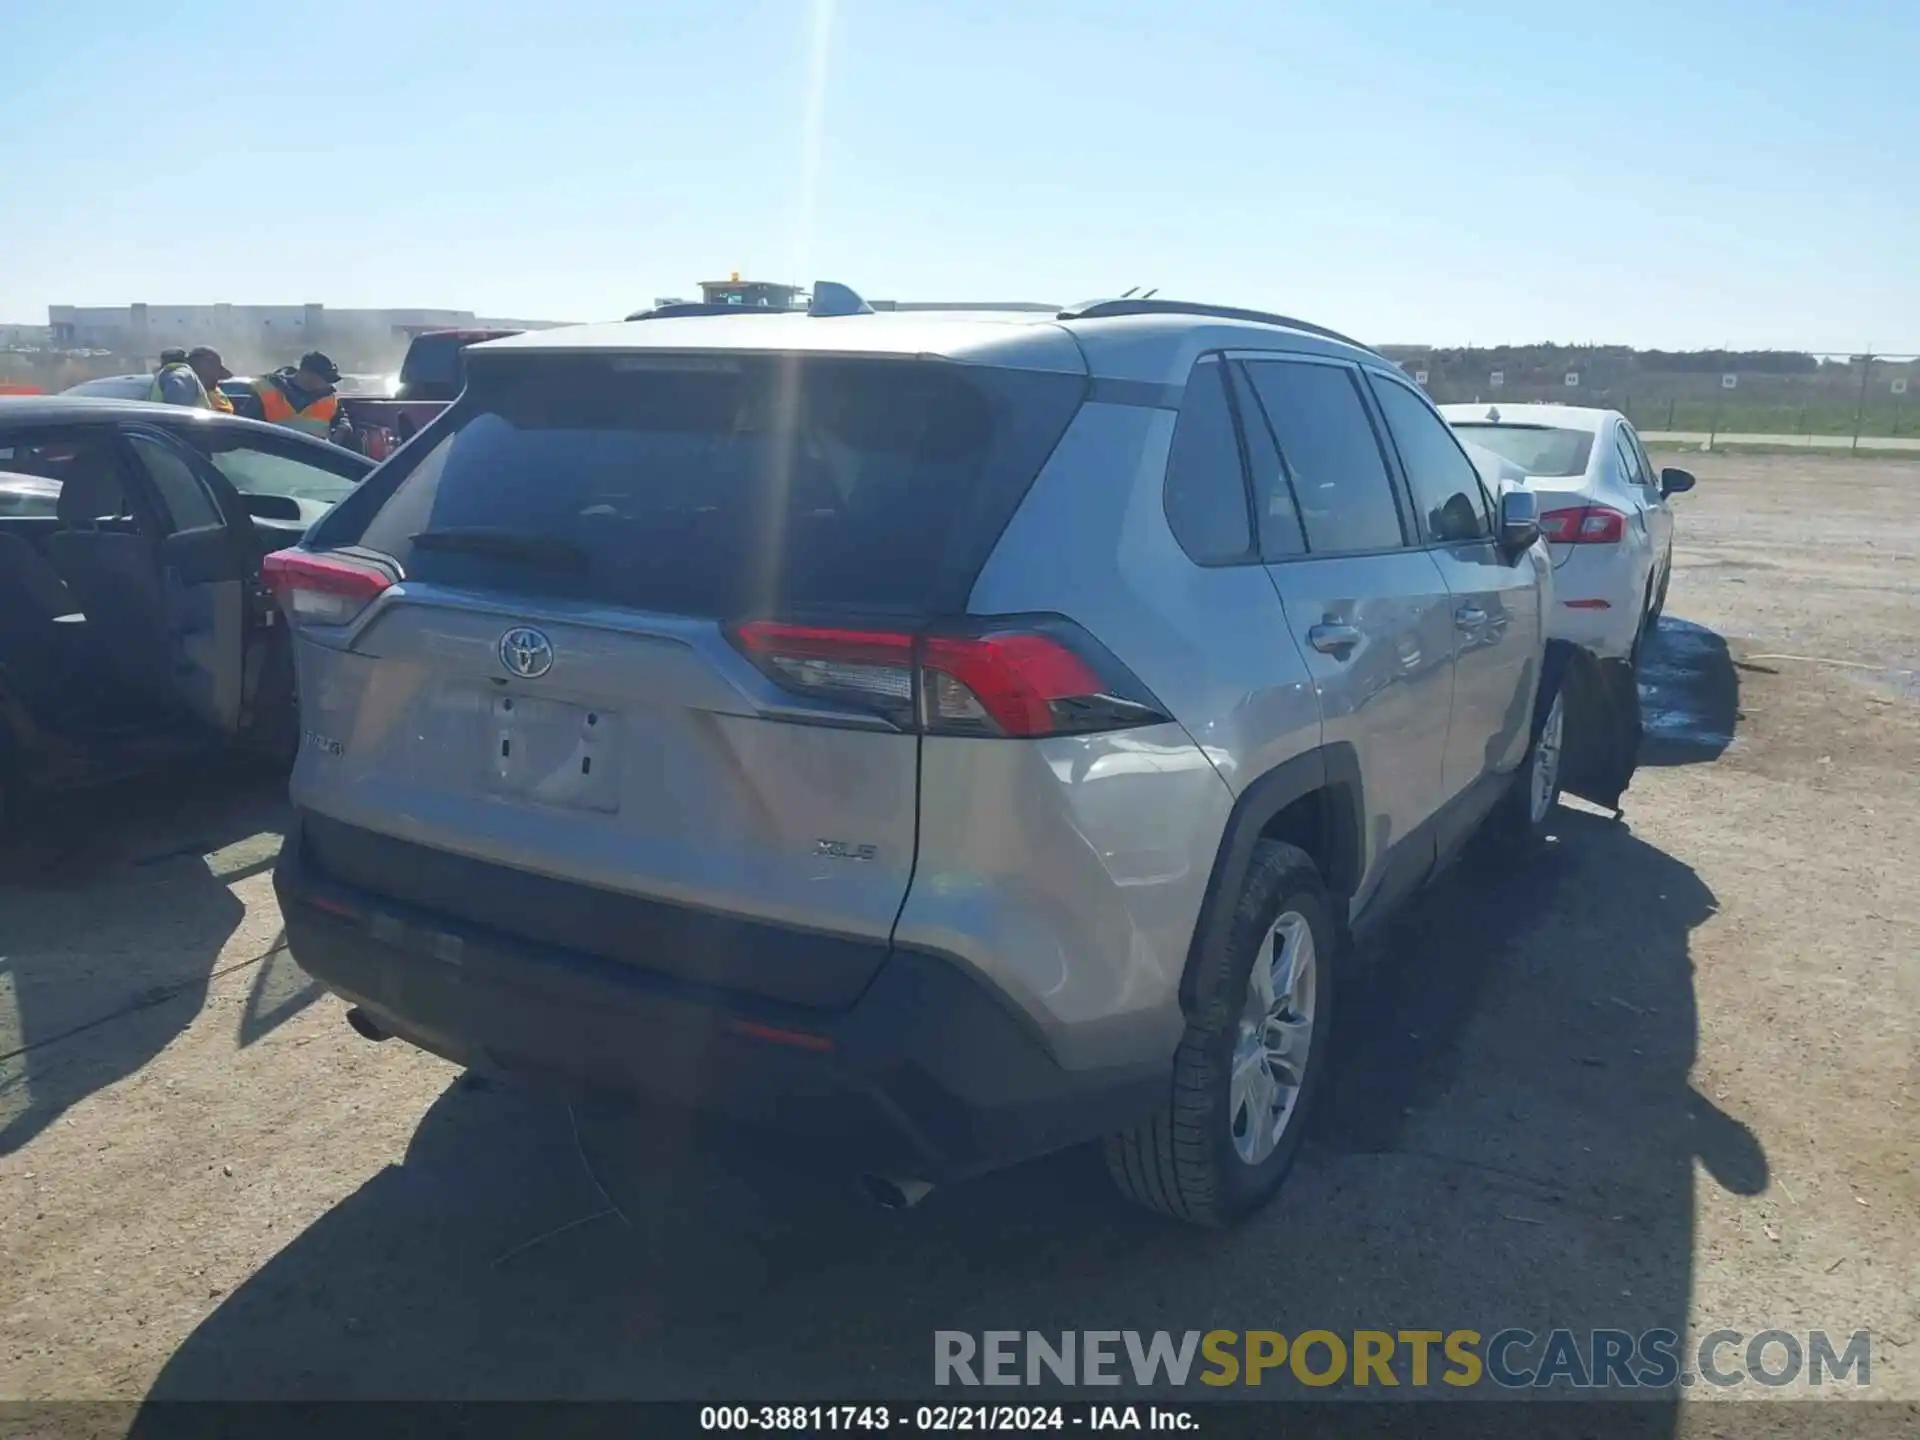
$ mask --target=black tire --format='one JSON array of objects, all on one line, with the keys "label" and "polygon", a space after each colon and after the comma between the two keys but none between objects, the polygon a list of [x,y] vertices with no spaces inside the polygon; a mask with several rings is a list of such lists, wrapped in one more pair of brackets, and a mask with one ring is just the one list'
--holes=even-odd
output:
[{"label": "black tire", "polygon": [[[1508,789],[1490,817],[1486,829],[1499,841],[1513,848],[1526,849],[1541,846],[1552,827],[1553,817],[1561,799],[1566,735],[1565,687],[1563,677],[1557,676],[1545,682],[1537,704],[1537,718],[1526,755]],[[1547,748],[1542,743],[1557,733],[1558,751],[1545,804],[1536,811],[1535,802],[1537,772],[1546,761]]]},{"label": "black tire", "polygon": [[288,628],[281,624],[271,637],[260,684],[270,697],[254,720],[251,732],[246,738],[246,750],[267,769],[283,772],[290,771],[298,757],[301,739],[297,678]]},{"label": "black tire", "polygon": [[[1307,853],[1289,844],[1264,840],[1256,846],[1224,943],[1198,959],[1194,1007],[1176,1057],[1167,1108],[1105,1142],[1106,1165],[1119,1189],[1132,1201],[1177,1219],[1204,1226],[1224,1226],[1249,1214],[1275,1194],[1297,1155],[1314,1100],[1328,1066],[1341,931],[1319,870]],[[1281,918],[1292,914],[1303,920],[1313,942],[1312,1013],[1296,1098],[1271,1153],[1253,1164],[1237,1151],[1230,1095],[1232,1061],[1255,961],[1270,958],[1266,942]]]},{"label": "black tire", "polygon": [[274,773],[284,774],[290,771],[297,760],[301,739],[298,713],[296,709],[282,708],[262,717],[249,739],[247,752],[262,769]]},{"label": "black tire", "polygon": [[1663,574],[1652,605],[1649,610],[1645,628],[1649,633],[1655,628],[1664,611],[1667,601],[1669,584],[1671,576],[1671,561]]}]

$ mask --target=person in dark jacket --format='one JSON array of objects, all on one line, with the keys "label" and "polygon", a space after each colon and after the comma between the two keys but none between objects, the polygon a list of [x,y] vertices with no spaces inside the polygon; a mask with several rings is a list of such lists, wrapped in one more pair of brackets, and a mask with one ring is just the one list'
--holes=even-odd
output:
[{"label": "person in dark jacket", "polygon": [[339,416],[338,398],[334,387],[341,377],[337,366],[322,352],[312,351],[303,356],[297,366],[284,367],[254,381],[252,387],[260,399],[263,418],[324,440],[330,439]]},{"label": "person in dark jacket", "polygon": [[212,408],[204,385],[189,362],[187,350],[172,348],[162,352],[147,397],[150,401],[198,408]]}]

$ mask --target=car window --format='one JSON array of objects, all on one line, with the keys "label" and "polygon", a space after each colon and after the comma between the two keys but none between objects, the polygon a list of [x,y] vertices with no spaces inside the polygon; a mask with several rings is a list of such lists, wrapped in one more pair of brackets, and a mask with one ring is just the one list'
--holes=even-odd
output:
[{"label": "car window", "polygon": [[284,496],[300,503],[303,520],[313,520],[356,487],[357,477],[339,473],[312,461],[262,446],[258,442],[198,430],[187,437],[241,494]]},{"label": "car window", "polygon": [[146,399],[151,392],[153,377],[145,375],[104,377],[79,383],[66,389],[63,394],[100,398]]},{"label": "car window", "polygon": [[1620,463],[1622,476],[1628,485],[1643,486],[1644,482],[1638,461],[1631,446],[1623,433],[1617,433],[1615,439],[1616,453]]},{"label": "car window", "polygon": [[1659,486],[1658,475],[1651,462],[1638,435],[1629,424],[1622,423],[1621,431],[1635,460],[1640,485],[1657,494]]},{"label": "car window", "polygon": [[1424,531],[1431,541],[1453,543],[1490,537],[1492,533],[1488,507],[1478,473],[1447,424],[1419,395],[1400,383],[1375,375],[1369,377],[1406,476]]},{"label": "car window", "polygon": [[1484,488],[1491,494],[1496,494],[1505,486],[1511,484],[1524,484],[1528,474],[1518,465],[1501,455],[1462,437],[1462,446],[1476,470]]},{"label": "car window", "polygon": [[1461,439],[1486,449],[1519,467],[1528,476],[1558,478],[1580,476],[1587,472],[1595,436],[1592,431],[1541,426],[1457,421],[1451,427]]},{"label": "car window", "polygon": [[457,395],[464,381],[463,352],[473,342],[460,334],[419,336],[411,343],[403,358],[399,379],[411,399],[452,399]]},{"label": "car window", "polygon": [[153,437],[135,433],[128,437],[142,468],[160,495],[173,531],[189,530],[221,525],[224,521],[214,498],[183,455],[171,446]]},{"label": "car window", "polygon": [[[452,425],[431,444],[410,444],[319,524],[316,545],[358,543],[397,559],[414,578],[494,592],[538,593],[674,614],[731,616],[799,608],[913,615],[962,608],[988,554],[1083,401],[1085,376],[976,365],[814,357],[500,357],[473,372]],[[484,530],[578,559],[560,566],[532,564],[471,538]]]},{"label": "car window", "polygon": [[51,436],[38,439],[24,438],[0,445],[0,514],[16,516],[51,516],[57,514],[59,497],[69,480],[92,481],[90,508],[97,519],[126,518],[130,515],[120,465],[108,440],[94,436],[68,438]]},{"label": "car window", "polygon": [[61,488],[60,482],[5,469],[5,461],[0,461],[0,517],[50,517],[57,514],[57,503]]},{"label": "car window", "polygon": [[1306,362],[1257,360],[1246,364],[1262,413],[1278,441],[1310,552],[1331,553],[1397,548],[1406,542],[1387,469],[1350,367]]},{"label": "car window", "polygon": [[1247,561],[1253,551],[1241,457],[1225,386],[1227,368],[1214,357],[1204,357],[1191,372],[1174,432],[1165,482],[1164,507],[1173,535],[1190,558],[1201,565]]},{"label": "car window", "polygon": [[1306,553],[1306,540],[1298,508],[1274,435],[1242,366],[1233,367],[1236,406],[1241,421],[1262,558],[1269,561],[1290,558]]}]

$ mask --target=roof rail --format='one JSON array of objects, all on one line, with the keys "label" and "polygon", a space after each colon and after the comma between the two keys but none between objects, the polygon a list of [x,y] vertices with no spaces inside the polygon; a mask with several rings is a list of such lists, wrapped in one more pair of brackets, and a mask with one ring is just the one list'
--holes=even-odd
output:
[{"label": "roof rail", "polygon": [[635,312],[624,317],[628,321],[705,316],[794,313],[774,309],[770,307],[748,306],[718,302],[676,302]]},{"label": "roof rail", "polygon": [[875,311],[906,313],[942,314],[946,313],[961,314],[985,312],[996,313],[1024,313],[1056,315],[1060,308],[1058,302],[1011,301],[915,301],[876,300],[868,302]]},{"label": "roof rail", "polygon": [[1123,298],[1089,301],[1060,310],[1057,319],[1106,318],[1137,315],[1170,315],[1189,314],[1278,325],[1327,338],[1377,354],[1373,347],[1324,326],[1274,313],[1237,307],[1154,298]]}]

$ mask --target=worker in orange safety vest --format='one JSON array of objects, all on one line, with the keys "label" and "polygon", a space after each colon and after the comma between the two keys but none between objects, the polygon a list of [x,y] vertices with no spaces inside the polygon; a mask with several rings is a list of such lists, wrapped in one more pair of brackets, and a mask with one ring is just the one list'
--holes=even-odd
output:
[{"label": "worker in orange safety vest", "polygon": [[297,366],[284,367],[253,382],[252,387],[259,397],[264,419],[324,440],[329,438],[338,417],[338,400],[334,387],[341,375],[329,357],[317,350],[304,355]]}]

